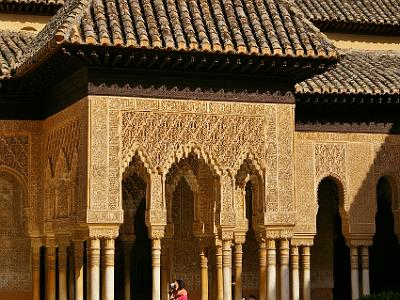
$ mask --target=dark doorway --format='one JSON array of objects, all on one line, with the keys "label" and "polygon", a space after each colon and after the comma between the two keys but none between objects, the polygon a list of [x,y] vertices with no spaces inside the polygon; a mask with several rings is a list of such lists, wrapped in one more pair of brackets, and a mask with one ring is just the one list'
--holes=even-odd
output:
[{"label": "dark doorway", "polygon": [[321,182],[318,188],[318,199],[317,228],[317,234],[314,241],[314,245],[311,250],[311,272],[312,300],[320,300],[347,300],[351,299],[351,279],[349,249],[345,243],[345,239],[342,232],[342,222],[339,210],[339,190],[338,186],[332,178],[324,178]]},{"label": "dark doorway", "polygon": [[373,244],[370,250],[370,275],[371,293],[376,293],[386,291],[395,291],[400,292],[400,248],[398,239],[394,231],[394,217],[392,211],[393,194],[391,185],[387,178],[383,177],[378,181],[377,188],[377,211],[375,219],[376,227],[376,233],[374,237]]},{"label": "dark doorway", "polygon": [[148,230],[145,221],[145,211],[146,201],[142,200],[138,208],[134,218],[134,224],[136,239],[132,252],[131,259],[132,264],[131,267],[132,272],[131,285],[131,295],[132,299],[141,299],[146,300],[151,299],[152,283],[151,254],[151,241],[148,235]]}]

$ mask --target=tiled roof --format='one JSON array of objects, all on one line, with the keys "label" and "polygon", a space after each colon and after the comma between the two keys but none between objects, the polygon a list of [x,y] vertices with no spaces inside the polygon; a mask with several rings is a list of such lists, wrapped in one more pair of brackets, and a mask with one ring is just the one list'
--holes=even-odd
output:
[{"label": "tiled roof", "polygon": [[315,76],[296,85],[296,92],[300,94],[367,94],[378,95],[389,94],[400,94],[400,53],[384,52],[360,52],[352,52],[348,54],[337,64],[333,66],[322,74]]},{"label": "tiled roof", "polygon": [[26,32],[0,31],[0,78],[5,78],[10,76],[11,69],[15,66],[16,62],[21,58],[24,52],[28,50],[34,36],[32,33]]},{"label": "tiled roof", "polygon": [[299,56],[333,58],[337,57],[337,51],[331,43],[311,22],[307,21],[299,10],[286,0],[256,0],[252,1],[236,0],[164,0],[73,0],[61,8],[35,40],[33,47],[27,58],[34,56],[50,44],[53,48],[58,44],[75,44],[184,51],[190,51],[271,56]]},{"label": "tiled roof", "polygon": [[16,13],[27,13],[51,15],[55,13],[59,7],[60,7],[64,4],[64,0],[0,0],[0,12],[9,13],[7,12]]},{"label": "tiled roof", "polygon": [[[372,29],[377,31],[376,26],[389,26],[400,27],[400,0],[324,0],[320,1],[316,0],[294,0],[298,7],[302,10],[306,17],[317,24],[320,22],[330,25],[336,26],[335,28],[340,30],[344,28],[346,24],[351,24],[360,26],[366,25],[364,29],[372,28],[371,24],[376,28]],[[354,25],[352,29],[358,29]]]}]

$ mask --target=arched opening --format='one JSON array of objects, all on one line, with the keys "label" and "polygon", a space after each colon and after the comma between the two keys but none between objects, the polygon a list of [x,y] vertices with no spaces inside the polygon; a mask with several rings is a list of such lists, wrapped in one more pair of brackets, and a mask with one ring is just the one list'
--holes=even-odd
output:
[{"label": "arched opening", "polygon": [[345,239],[342,232],[342,222],[339,210],[339,206],[341,201],[338,184],[331,178],[325,178],[320,183],[318,189],[318,199],[317,228],[317,232],[311,252],[311,276],[312,299],[316,300],[321,299],[327,300],[331,299],[336,300],[344,300],[351,299],[351,283],[350,266],[349,249],[345,243]]},{"label": "arched opening", "polygon": [[386,291],[395,291],[400,292],[400,249],[399,242],[394,229],[394,218],[392,210],[392,205],[394,198],[393,189],[389,181],[386,177],[382,177],[378,182],[377,187],[377,212],[375,217],[376,231],[373,241],[373,245],[370,250],[370,275],[371,293],[376,293]]},{"label": "arched opening", "polygon": [[134,156],[124,175],[122,183],[122,197],[124,213],[124,222],[120,229],[120,234],[116,241],[116,250],[115,295],[116,299],[141,299],[146,300],[151,299],[152,283],[151,254],[151,242],[145,221],[146,201],[146,191],[148,179],[144,165],[138,156]]},{"label": "arched opening", "polygon": [[0,299],[25,299],[29,298],[32,284],[31,279],[30,244],[30,241],[27,235],[23,209],[26,204],[27,194],[26,188],[19,178],[10,172],[4,170],[0,170],[0,218],[1,222],[0,231],[0,241],[2,254],[0,258]]}]

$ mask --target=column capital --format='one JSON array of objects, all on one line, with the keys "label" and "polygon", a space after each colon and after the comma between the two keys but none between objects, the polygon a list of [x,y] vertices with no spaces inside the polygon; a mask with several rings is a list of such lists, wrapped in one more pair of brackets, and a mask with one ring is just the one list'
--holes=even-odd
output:
[{"label": "column capital", "polygon": [[270,239],[282,239],[287,240],[292,238],[293,237],[293,233],[292,229],[288,228],[267,228],[265,234],[265,238]]},{"label": "column capital", "polygon": [[148,227],[149,231],[149,235],[150,239],[155,240],[160,240],[164,237],[165,233],[165,226],[159,225],[155,226],[150,226]]},{"label": "column capital", "polygon": [[308,235],[298,234],[294,234],[291,240],[291,245],[300,247],[301,246],[313,246],[314,240],[314,235]]},{"label": "column capital", "polygon": [[232,231],[228,231],[222,230],[221,233],[221,239],[224,241],[232,241],[234,238],[234,232]]},{"label": "column capital", "polygon": [[365,237],[361,238],[352,238],[346,239],[346,244],[350,247],[357,247],[366,246],[368,247],[373,245],[373,237],[367,238],[369,237]]},{"label": "column capital", "polygon": [[43,246],[44,246],[44,244],[43,237],[34,237],[30,239],[31,243],[31,247],[34,248],[39,248]]},{"label": "column capital", "polygon": [[237,244],[244,244],[245,242],[245,233],[234,233],[234,243]]},{"label": "column capital", "polygon": [[59,247],[65,248],[69,246],[70,245],[71,237],[70,235],[64,234],[59,234],[61,235],[56,235],[57,245],[58,243]]},{"label": "column capital", "polygon": [[89,229],[88,235],[90,239],[114,239],[118,237],[119,233],[119,225],[91,225],[87,228]]},{"label": "column capital", "polygon": [[57,243],[55,237],[46,237],[45,240],[45,247],[48,248],[55,248],[57,247]]},{"label": "column capital", "polygon": [[78,229],[73,231],[72,234],[72,241],[83,241],[87,240],[88,236],[88,232],[87,228],[81,228],[83,229]]}]

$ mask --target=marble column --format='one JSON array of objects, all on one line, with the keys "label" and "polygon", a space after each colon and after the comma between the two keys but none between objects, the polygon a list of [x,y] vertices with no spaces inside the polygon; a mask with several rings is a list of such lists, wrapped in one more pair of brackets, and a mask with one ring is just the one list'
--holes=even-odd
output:
[{"label": "marble column", "polygon": [[83,287],[84,283],[83,276],[84,268],[83,270],[84,264],[84,259],[83,255],[84,245],[82,240],[76,240],[78,241],[74,241],[74,248],[75,270],[75,300],[83,300],[84,298],[84,291]]},{"label": "marble column", "polygon": [[53,242],[51,242],[50,245],[46,245],[46,280],[45,284],[46,288],[45,297],[46,295],[46,300],[55,300],[56,298],[56,248]]},{"label": "marble column", "polygon": [[67,249],[67,245],[65,242],[61,242],[58,248],[58,300],[67,300]]},{"label": "marble column", "polygon": [[242,279],[243,259],[243,249],[244,237],[242,238],[236,238],[235,236],[235,245],[234,256],[235,278],[235,279],[234,299],[242,299]]},{"label": "marble column", "polygon": [[222,248],[223,254],[223,299],[226,300],[232,300],[232,247],[231,249],[232,240],[230,239],[224,239]]},{"label": "marble column", "polygon": [[35,300],[40,300],[40,273],[41,269],[40,260],[40,244],[35,242],[32,242],[31,252],[32,256],[32,299]]},{"label": "marble column", "polygon": [[352,295],[352,299],[355,300],[359,298],[359,275],[358,256],[358,247],[352,246],[351,247],[350,251],[351,269],[351,277]]},{"label": "marble column", "polygon": [[104,261],[102,262],[104,266],[104,276],[102,277],[103,281],[102,283],[104,287],[104,296],[101,300],[114,300],[114,269],[115,261],[114,263],[115,251],[115,240],[112,238],[105,238],[103,243]]},{"label": "marble column", "polygon": [[266,300],[267,298],[267,248],[266,241],[262,238],[259,242],[259,299],[262,300]]},{"label": "marble column", "polygon": [[131,254],[134,242],[134,238],[131,238],[133,239],[123,241],[124,261],[124,300],[130,300],[131,298]]},{"label": "marble column", "polygon": [[362,277],[362,294],[363,296],[371,294],[370,293],[370,289],[369,270],[369,250],[368,246],[362,246],[361,249],[361,257]]},{"label": "marble column", "polygon": [[161,298],[161,239],[152,239],[152,293],[152,300],[160,300]]},{"label": "marble column", "polygon": [[290,300],[290,294],[289,275],[290,277],[289,270],[289,240],[284,239],[280,241],[280,288],[281,300]]},{"label": "marble column", "polygon": [[291,271],[292,277],[291,275],[292,281],[291,289],[292,293],[292,300],[300,300],[300,294],[299,273],[299,254],[298,247],[296,246],[292,246],[291,249]]},{"label": "marble column", "polygon": [[68,293],[68,300],[74,300],[75,291],[74,282],[75,278],[74,273],[75,268],[74,267],[74,250],[72,242],[68,248]]},{"label": "marble column", "polygon": [[208,300],[208,259],[205,245],[201,245],[200,248],[200,258],[201,278],[201,300]]},{"label": "marble column", "polygon": [[100,300],[100,239],[90,239],[89,241],[88,254],[89,276],[90,300]]},{"label": "marble column", "polygon": [[274,239],[268,239],[267,242],[267,299],[270,300],[276,300],[277,298],[277,284],[276,263],[276,244]]},{"label": "marble column", "polygon": [[310,263],[310,246],[306,245],[302,247],[302,252],[301,254],[302,258],[303,286],[303,299],[301,300],[311,300],[311,284]]},{"label": "marble column", "polygon": [[223,293],[223,267],[222,250],[222,246],[219,241],[216,245],[216,273],[217,285],[216,283],[217,290],[216,292],[217,300],[224,300]]}]

